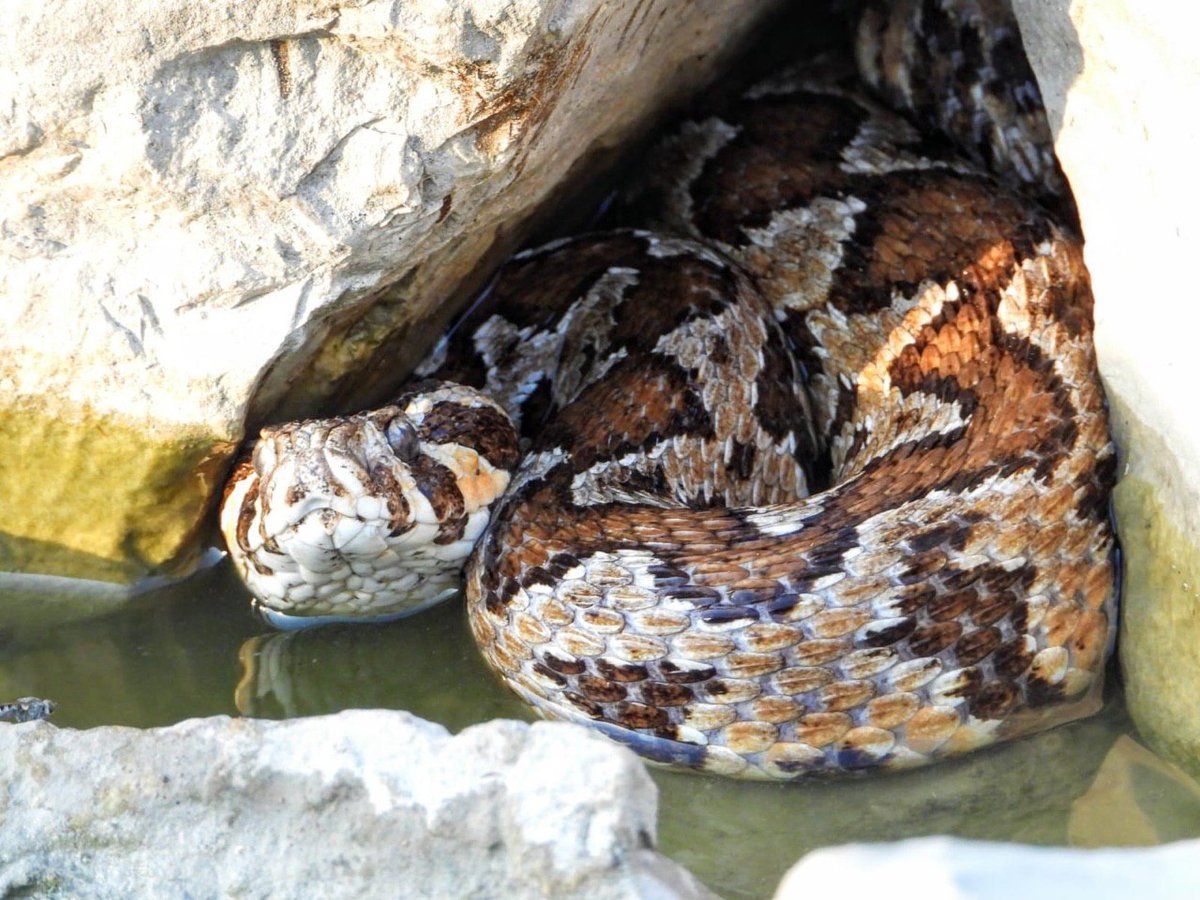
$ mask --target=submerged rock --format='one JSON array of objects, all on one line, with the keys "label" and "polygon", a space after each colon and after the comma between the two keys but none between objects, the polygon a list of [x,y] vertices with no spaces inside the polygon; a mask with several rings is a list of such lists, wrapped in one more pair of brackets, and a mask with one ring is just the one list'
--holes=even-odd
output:
[{"label": "submerged rock", "polygon": [[[1180,99],[1200,95],[1200,65],[1190,37],[1193,32],[1169,6],[1111,0],[1013,0],[1026,50],[1044,97],[1058,155],[1076,199],[1086,240],[1083,251],[1094,282],[1098,361],[1112,407],[1112,423],[1125,468],[1114,500],[1126,567],[1119,649],[1129,707],[1140,731],[1155,748],[1200,775],[1200,579],[1200,417],[1193,412],[1200,356],[1196,351],[1194,266],[1200,225],[1194,148],[1200,144],[1200,119],[1181,108]],[[1190,7],[1185,21],[1196,21]]]},{"label": "submerged rock", "polygon": [[1122,735],[1109,750],[1089,790],[1074,802],[1068,824],[1067,839],[1072,846],[1091,847],[1122,846],[1150,846],[1200,835],[1200,784],[1176,767],[1160,758],[1127,735]]},{"label": "submerged rock", "polygon": [[635,755],[571,725],[498,721],[466,729],[454,738],[440,726],[397,711],[356,711],[285,722],[214,717],[151,730],[107,727],[75,732],[40,723],[0,728],[0,767],[6,788],[0,795],[0,894],[52,892],[58,895],[93,896],[400,897],[711,897],[687,872],[654,851],[656,790]]},{"label": "submerged rock", "polygon": [[[702,779],[665,772],[654,774],[659,788],[659,847],[724,897],[768,896],[791,865],[811,850],[832,845],[892,842],[920,836],[947,834],[970,840],[1047,845],[1072,844],[1076,829],[1091,823],[1093,836],[1105,822],[1128,817],[1131,807],[1126,797],[1095,793],[1081,806],[1117,737],[1131,728],[1119,698],[1113,698],[1099,715],[930,767],[854,780],[820,780],[802,785],[746,784],[724,779]],[[1148,798],[1164,784],[1156,779],[1137,794],[1161,841],[1200,833],[1200,799],[1174,791],[1178,802],[1169,808]],[[720,837],[697,838],[697,822],[720,822]],[[712,851],[713,846],[731,847],[736,842],[736,867]],[[1104,839],[1114,837],[1115,827],[1105,830]],[[839,891],[838,896],[857,897],[856,893]]]},{"label": "submerged rock", "polygon": [[716,0],[371,0],[121,4],[79,0],[65,16],[56,4],[27,3],[9,11],[0,40],[0,412],[0,494],[5,500],[0,569],[125,583],[169,564],[184,569],[201,543],[196,532],[244,429],[271,415],[310,413],[331,399],[342,407],[394,386],[432,342],[461,300],[522,240],[555,191],[576,189],[664,110],[712,77],[778,0],[731,4]]}]

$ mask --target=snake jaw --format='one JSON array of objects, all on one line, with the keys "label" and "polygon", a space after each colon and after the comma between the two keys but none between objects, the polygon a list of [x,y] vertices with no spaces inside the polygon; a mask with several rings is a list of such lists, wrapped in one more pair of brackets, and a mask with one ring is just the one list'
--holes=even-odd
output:
[{"label": "snake jaw", "polygon": [[229,497],[222,517],[227,543],[261,609],[296,616],[389,614],[422,607],[447,591],[446,578],[436,578],[429,586],[423,572],[392,572],[400,565],[401,549],[391,546],[418,531],[436,531],[436,526],[418,521],[432,516],[408,465],[391,453],[380,413],[317,423],[307,422],[264,431],[254,455],[255,473],[245,488]]},{"label": "snake jaw", "polygon": [[369,412],[326,420],[297,422],[264,429],[247,463],[237,469],[221,511],[221,525],[230,554],[268,622],[283,628],[334,621],[391,618],[416,612],[457,592],[463,564],[490,519],[491,504],[507,487],[511,473],[501,464],[493,465],[484,450],[466,445],[439,425],[439,404],[472,404],[472,397],[461,389],[442,388]]}]

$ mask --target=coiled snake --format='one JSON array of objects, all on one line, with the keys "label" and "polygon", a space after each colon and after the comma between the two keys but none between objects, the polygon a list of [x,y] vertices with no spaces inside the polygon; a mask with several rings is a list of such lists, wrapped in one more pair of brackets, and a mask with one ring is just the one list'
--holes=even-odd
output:
[{"label": "coiled snake", "polygon": [[[464,559],[470,625],[484,657],[509,686],[546,716],[585,722],[656,760],[732,775],[779,778],[922,763],[1071,719],[1095,709],[1115,623],[1115,540],[1107,509],[1116,463],[1092,346],[1091,293],[1077,238],[1032,196],[1056,205],[1064,195],[1030,78],[982,92],[951,85],[960,115],[941,122],[959,148],[864,98],[843,74],[801,68],[754,87],[729,110],[684,125],[655,152],[622,206],[644,228],[573,237],[515,256],[485,296],[417,371],[426,379],[385,408],[343,418],[270,427],[231,479],[221,520],[231,552],[260,604],[279,624],[406,614],[455,592]],[[892,99],[920,108],[913,71],[930,74],[951,51],[899,62],[898,19],[949,14],[950,3],[897,3],[867,11],[859,68]],[[975,5],[958,4],[961,23],[941,37],[995,58],[1011,52],[1012,31],[983,22]],[[1018,125],[996,124],[995,90],[1008,92]],[[977,163],[1019,144],[1021,152],[986,175]]]}]

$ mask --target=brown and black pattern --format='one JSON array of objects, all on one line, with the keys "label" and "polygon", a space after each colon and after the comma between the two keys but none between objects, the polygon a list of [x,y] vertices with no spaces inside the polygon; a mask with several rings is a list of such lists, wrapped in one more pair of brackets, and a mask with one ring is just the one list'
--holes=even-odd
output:
[{"label": "brown and black pattern", "polygon": [[[1091,348],[1091,292],[1075,238],[1035,204],[867,100],[851,97],[840,80],[826,92],[807,74],[758,89],[729,116],[686,125],[664,147],[627,205],[649,224],[715,245],[747,271],[784,326],[783,345],[800,351],[815,403],[818,455],[828,447],[831,484],[807,496],[768,504],[715,505],[701,491],[685,497],[666,478],[646,478],[638,463],[690,433],[706,441],[720,436],[687,371],[645,351],[681,324],[671,301],[646,309],[637,349],[570,402],[533,448],[545,460],[565,449],[547,475],[529,481],[505,500],[468,573],[472,625],[485,655],[506,681],[547,715],[589,722],[652,758],[729,774],[781,777],[923,763],[1094,711],[1114,626],[1114,539],[1104,500],[1112,484],[1114,455]],[[727,439],[728,451],[709,464],[724,471],[753,472],[763,452],[753,442]],[[791,395],[756,390],[763,433]],[[571,490],[582,470],[602,462],[610,468],[587,495]],[[554,579],[527,578],[564,554],[572,561]],[[636,370],[654,390],[652,400],[637,392]],[[562,268],[573,268],[571,251],[557,250]]]},{"label": "brown and black pattern", "polygon": [[[651,155],[620,205],[631,228],[562,240],[515,257],[419,372],[483,389],[519,424],[525,454],[467,566],[470,625],[486,659],[510,687],[548,716],[583,721],[658,761],[746,777],[788,778],[922,764],[1094,712],[1116,623],[1115,540],[1107,508],[1116,465],[1092,344],[1091,292],[1069,205],[1011,22],[984,27],[996,4],[911,0],[891,8],[868,1],[860,35],[878,43],[858,54],[869,81],[927,128],[857,93],[844,71],[805,66],[751,89],[738,103],[683,125]],[[471,448],[504,469],[513,461],[511,444],[488,436],[499,411],[483,405],[461,419],[436,406],[426,411],[420,438]],[[463,500],[433,460],[413,463],[413,478],[441,521],[437,540],[459,539]],[[898,28],[922,22],[933,42],[919,53]],[[903,93],[911,72],[942,82]],[[997,160],[1017,140],[1016,157]]]},{"label": "brown and black pattern", "polygon": [[[605,480],[618,472],[626,492],[665,491],[681,497],[740,503],[777,502],[805,494],[821,450],[803,377],[765,303],[747,277],[727,260],[694,242],[636,231],[619,231],[565,240],[518,256],[501,273],[485,300],[474,308],[423,372],[444,381],[473,371],[472,386],[487,390],[504,404],[533,450],[561,447],[575,472],[597,467],[597,477]],[[548,402],[533,412],[514,387],[530,358],[529,344],[536,344],[543,360],[535,376]],[[604,465],[635,453],[648,462],[654,449],[654,462],[632,468]],[[714,454],[721,455],[721,466],[713,467]]]},{"label": "brown and black pattern", "polygon": [[1078,213],[1055,154],[1037,82],[1022,48],[1020,34],[1009,10],[1009,0],[865,0],[857,25],[856,55],[864,80],[897,108],[911,113],[932,126],[977,164],[1044,204],[1063,223],[1078,232]]}]

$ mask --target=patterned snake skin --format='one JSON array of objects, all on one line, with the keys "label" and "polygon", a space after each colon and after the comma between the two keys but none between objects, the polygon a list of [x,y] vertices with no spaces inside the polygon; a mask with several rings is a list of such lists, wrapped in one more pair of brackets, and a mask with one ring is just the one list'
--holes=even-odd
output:
[{"label": "patterned snake skin", "polygon": [[[434,381],[413,387],[395,405],[353,417],[270,428],[231,481],[222,520],[231,551],[259,603],[281,624],[404,614],[452,592],[464,558],[470,627],[487,661],[511,688],[545,715],[592,725],[652,759],[729,775],[779,778],[921,764],[1094,712],[1115,627],[1115,541],[1108,510],[1116,463],[1093,353],[1090,287],[1057,165],[1037,134],[1017,166],[979,167],[1017,139],[1021,126],[988,125],[1004,104],[968,102],[996,93],[960,90],[959,116],[936,121],[966,152],[863,97],[848,77],[827,67],[793,70],[754,87],[727,110],[683,125],[652,154],[622,201],[623,216],[648,228],[571,237],[517,256],[417,373]],[[861,22],[859,64],[885,95],[916,111],[928,98],[895,88],[921,66],[892,35],[903,17],[946,15],[946,3],[871,5]],[[984,21],[977,6],[958,4],[958,59]]]}]

